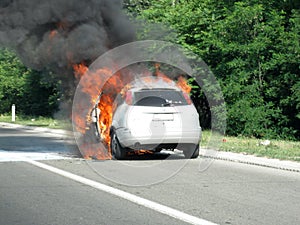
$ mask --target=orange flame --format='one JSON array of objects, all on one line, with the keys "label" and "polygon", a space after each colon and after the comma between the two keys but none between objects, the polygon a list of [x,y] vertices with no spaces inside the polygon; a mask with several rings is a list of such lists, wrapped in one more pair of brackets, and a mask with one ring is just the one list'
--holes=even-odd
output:
[{"label": "orange flame", "polygon": [[74,74],[77,79],[79,79],[88,71],[88,67],[83,63],[79,63],[81,64],[77,64],[73,65]]},{"label": "orange flame", "polygon": [[160,68],[160,64],[159,63],[155,63],[155,74],[156,76],[162,78],[160,79],[164,79],[162,80],[168,83],[171,83],[172,81],[172,79],[171,79],[166,75],[162,72],[161,72]]},{"label": "orange flame", "polygon": [[51,32],[50,30],[49,39],[52,40],[58,33],[58,31],[56,30],[52,30]]},{"label": "orange flame", "polygon": [[[104,68],[99,69],[94,72],[89,71],[87,66],[83,63],[73,65],[75,77],[79,79],[85,76],[81,81],[82,86],[81,91],[91,97],[90,100],[91,109],[89,109],[87,114],[83,119],[81,114],[79,113],[73,116],[75,125],[77,131],[84,135],[87,131],[90,124],[91,126],[91,113],[96,103],[100,112],[99,119],[100,135],[102,142],[102,147],[96,144],[84,143],[80,148],[83,152],[83,157],[88,159],[92,158],[101,159],[109,159],[112,155],[104,153],[103,148],[108,148],[110,153],[110,130],[112,123],[113,114],[115,109],[114,101],[117,95],[120,94],[124,97],[124,93],[131,87],[130,82],[136,77],[132,71],[124,74],[120,72],[113,74],[112,69]],[[144,82],[149,83],[161,80],[168,83],[174,82],[159,70],[159,64],[155,64],[156,69],[155,74],[158,79],[148,77],[150,73],[146,70],[144,74],[140,78]],[[188,84],[185,78],[182,76],[178,78],[177,86],[187,93],[191,92],[191,88]],[[77,110],[82,112],[87,109],[82,108],[78,105]],[[146,153],[150,153],[146,150],[142,150],[138,154]],[[100,100],[99,98],[99,93],[102,93]],[[105,84],[102,83],[107,80]]]},{"label": "orange flame", "polygon": [[130,156],[137,155],[141,155],[150,154],[154,154],[154,152],[152,151],[141,149],[143,150],[138,150],[129,152],[128,155],[132,155]]},{"label": "orange flame", "polygon": [[60,31],[66,30],[68,27],[69,26],[67,22],[61,21],[57,23],[56,24],[56,29],[51,30],[49,35],[49,39],[53,39],[59,32]]},{"label": "orange flame", "polygon": [[180,76],[177,81],[177,85],[180,89],[186,93],[190,94],[188,93],[190,93],[192,88],[191,87],[188,83],[186,79],[187,78],[185,78],[182,76]]},{"label": "orange flame", "polygon": [[[87,114],[84,119],[79,113],[86,109],[81,109],[80,105],[76,107],[79,112],[78,115],[73,115],[76,130],[84,135],[87,131],[87,127],[91,126],[91,113],[96,103],[100,112],[98,124],[100,129],[100,136],[104,147],[108,148],[110,152],[110,128],[112,123],[112,119],[113,113],[115,109],[114,104],[114,100],[116,96],[120,93],[124,86],[132,79],[130,75],[125,77],[119,72],[114,75],[111,69],[105,68],[101,68],[94,72],[89,71],[87,67],[82,63],[81,64],[73,65],[74,73],[77,79],[84,77],[81,81],[81,91],[87,94],[90,98],[90,103],[91,109],[89,109]],[[97,149],[96,145],[85,144],[80,147],[85,158],[90,158],[105,159],[110,158],[105,154],[101,154],[102,149]],[[99,98],[99,93],[102,93],[100,100]],[[107,82],[104,84],[105,80]]]}]

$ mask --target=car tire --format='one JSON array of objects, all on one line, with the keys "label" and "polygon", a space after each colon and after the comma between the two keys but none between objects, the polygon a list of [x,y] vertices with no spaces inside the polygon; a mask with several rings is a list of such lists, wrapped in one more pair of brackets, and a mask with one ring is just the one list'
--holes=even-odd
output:
[{"label": "car tire", "polygon": [[192,159],[196,158],[198,157],[200,152],[199,147],[200,149],[199,144],[197,145],[188,145],[184,151],[183,151],[185,158]]},{"label": "car tire", "polygon": [[111,136],[111,153],[113,158],[119,160],[124,159],[126,156],[126,149],[121,146],[121,144],[120,144],[116,134],[114,132]]},{"label": "car tire", "polygon": [[197,144],[194,152],[191,157],[193,159],[198,157],[200,153],[200,148],[199,143],[198,146]]}]

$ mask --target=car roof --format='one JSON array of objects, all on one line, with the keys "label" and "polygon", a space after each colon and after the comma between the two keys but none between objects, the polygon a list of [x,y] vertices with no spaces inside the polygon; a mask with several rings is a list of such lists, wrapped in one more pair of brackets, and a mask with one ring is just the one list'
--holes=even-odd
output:
[{"label": "car roof", "polygon": [[140,79],[136,80],[130,84],[130,88],[127,89],[133,92],[147,90],[147,91],[151,90],[155,91],[156,90],[167,90],[180,91],[182,90],[178,87],[176,85],[174,81],[170,80],[167,81],[161,78],[153,77],[147,77],[147,81],[146,79]]}]

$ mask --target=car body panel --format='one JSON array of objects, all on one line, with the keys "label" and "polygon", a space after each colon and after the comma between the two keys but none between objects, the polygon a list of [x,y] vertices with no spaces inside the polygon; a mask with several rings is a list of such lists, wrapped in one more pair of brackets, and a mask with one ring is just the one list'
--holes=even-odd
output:
[{"label": "car body panel", "polygon": [[[137,92],[140,96],[129,103],[126,99],[117,107],[113,117],[112,128],[116,134],[121,145],[124,147],[132,149],[139,149],[148,148],[149,150],[157,148],[157,146],[173,146],[179,144],[191,144],[198,145],[201,138],[201,128],[199,122],[199,116],[195,107],[192,103],[190,104],[184,100],[183,93],[177,87],[172,87],[168,89],[130,89],[130,97],[134,97]],[[162,97],[166,104],[160,104],[160,97]],[[145,95],[142,94],[144,90]]]}]

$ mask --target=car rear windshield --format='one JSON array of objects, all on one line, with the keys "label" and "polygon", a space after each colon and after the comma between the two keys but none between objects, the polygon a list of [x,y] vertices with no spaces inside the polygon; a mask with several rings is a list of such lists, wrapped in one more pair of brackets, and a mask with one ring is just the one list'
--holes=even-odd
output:
[{"label": "car rear windshield", "polygon": [[165,107],[177,105],[187,105],[187,102],[182,93],[182,92],[174,90],[162,89],[149,89],[151,90],[145,89],[147,90],[142,90],[135,92],[134,93],[134,105],[139,106]]}]

